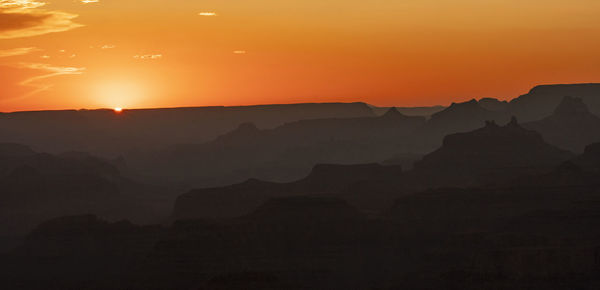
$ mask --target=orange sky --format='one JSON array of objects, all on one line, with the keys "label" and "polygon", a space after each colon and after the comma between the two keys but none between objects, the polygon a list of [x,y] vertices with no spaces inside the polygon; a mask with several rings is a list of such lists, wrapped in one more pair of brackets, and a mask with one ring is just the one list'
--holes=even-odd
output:
[{"label": "orange sky", "polygon": [[122,107],[127,108],[344,101],[363,101],[378,105],[412,106],[441,104],[483,97],[514,98],[536,84],[586,82],[600,82],[600,0],[345,0],[199,0],[0,0],[0,111],[77,108]]}]

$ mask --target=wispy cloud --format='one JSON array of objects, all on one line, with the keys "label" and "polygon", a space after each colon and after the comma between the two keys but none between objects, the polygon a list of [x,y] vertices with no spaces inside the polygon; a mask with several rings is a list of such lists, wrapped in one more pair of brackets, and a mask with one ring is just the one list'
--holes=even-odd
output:
[{"label": "wispy cloud", "polygon": [[232,52],[235,54],[245,54],[248,52],[244,50],[236,50]]},{"label": "wispy cloud", "polygon": [[7,57],[25,55],[36,51],[40,51],[41,49],[34,47],[25,47],[23,48],[18,48],[10,49],[0,50],[0,58]]},{"label": "wispy cloud", "polygon": [[0,39],[9,39],[36,36],[49,33],[66,31],[84,26],[73,21],[78,15],[60,11],[54,11],[42,9],[47,3],[46,2],[30,0],[0,0]]},{"label": "wispy cloud", "polygon": [[43,2],[28,0],[0,0],[0,9],[5,9],[13,11],[20,10],[28,9],[32,9],[44,6],[47,3]]},{"label": "wispy cloud", "polygon": [[49,64],[41,63],[22,63],[17,66],[25,69],[38,70],[44,72],[45,74],[32,77],[25,80],[19,83],[19,85],[33,88],[33,90],[25,95],[21,96],[21,98],[26,98],[33,95],[49,89],[54,85],[48,83],[44,83],[43,80],[54,77],[64,75],[79,75],[84,73],[85,68],[54,66]]},{"label": "wispy cloud", "polygon": [[219,15],[215,12],[201,12],[197,14],[200,16],[217,16]]},{"label": "wispy cloud", "polygon": [[98,3],[101,1],[97,0],[80,0],[80,2],[84,4],[94,3]]},{"label": "wispy cloud", "polygon": [[163,58],[163,55],[161,54],[149,54],[145,55],[136,55],[132,57],[136,59],[149,60],[154,60]]},{"label": "wispy cloud", "polygon": [[100,47],[102,49],[111,49],[116,48],[116,46],[111,44],[107,44]]}]

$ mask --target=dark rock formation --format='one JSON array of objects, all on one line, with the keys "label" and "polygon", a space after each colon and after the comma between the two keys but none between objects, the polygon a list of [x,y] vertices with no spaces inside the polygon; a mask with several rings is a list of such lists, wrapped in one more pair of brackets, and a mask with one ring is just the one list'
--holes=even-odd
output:
[{"label": "dark rock formation", "polygon": [[186,144],[207,142],[233,129],[241,123],[251,122],[262,128],[273,128],[287,122],[308,119],[370,117],[375,115],[365,103],[324,103],[322,104],[300,104],[227,107],[200,107],[128,110],[116,115],[113,110],[86,110],[23,112],[0,114],[0,142],[13,142],[29,145],[44,152],[57,153],[69,151],[84,151],[100,156],[111,158],[121,154],[148,151],[176,144]]},{"label": "dark rock formation", "polygon": [[[315,195],[339,195],[357,189],[352,186],[362,182],[381,183],[387,183],[391,180],[399,180],[403,171],[400,166],[384,166],[376,164],[352,165],[341,165],[321,164],[315,166],[308,176],[295,182],[285,183],[273,183],[252,179],[245,182],[229,186],[193,190],[180,196],[175,203],[173,214],[173,219],[237,217],[241,216],[254,210],[263,203],[272,198],[279,197],[294,196],[310,194]],[[370,192],[365,194],[374,196],[372,185]]]},{"label": "dark rock formation", "polygon": [[481,107],[489,111],[502,112],[506,111],[508,109],[509,103],[506,101],[501,101],[497,99],[493,98],[483,98],[478,101],[478,102]]},{"label": "dark rock formation", "polygon": [[570,96],[580,98],[590,109],[593,114],[600,115],[600,84],[563,84],[559,85],[545,85],[537,86],[528,93],[512,100],[509,105],[509,110],[510,114],[517,116],[521,121],[525,122],[536,121],[550,116],[555,109],[561,102],[565,96]]},{"label": "dark rock formation", "polygon": [[454,103],[449,107],[442,111],[433,115],[424,128],[418,134],[416,143],[421,146],[421,150],[414,152],[424,153],[428,153],[441,145],[441,142],[444,136],[460,132],[467,132],[479,128],[484,121],[492,120],[496,122],[503,123],[509,120],[509,116],[503,112],[488,110],[483,107],[475,99],[462,103]]},{"label": "dark rock formation", "polygon": [[[433,106],[429,107],[396,107],[397,110],[404,115],[409,116],[420,116],[429,118],[432,115],[445,109],[445,106]],[[390,107],[382,107],[370,106],[376,115],[382,115],[390,109]]]},{"label": "dark rock formation", "polygon": [[443,185],[471,185],[498,182],[525,174],[537,174],[549,170],[572,157],[571,153],[554,147],[546,143],[539,133],[525,129],[518,124],[514,117],[506,126],[499,126],[493,121],[487,121],[485,127],[470,132],[453,134],[445,137],[441,148],[426,156],[420,161],[415,164],[415,171],[420,175],[428,179],[428,186]]},{"label": "dark rock formation", "polygon": [[0,263],[0,280],[6,289],[115,289],[123,287],[123,277],[134,270],[138,261],[151,250],[163,231],[160,226],[136,226],[127,221],[121,221],[112,223],[99,219],[92,215],[82,215],[80,216],[69,216],[53,219],[41,224],[33,230],[17,248]]},{"label": "dark rock formation", "polygon": [[589,144],[600,141],[600,118],[590,112],[581,98],[565,97],[557,107],[552,115],[539,121],[523,124],[526,128],[534,130],[542,134],[546,141],[556,146],[575,152],[583,152],[584,148]]},{"label": "dark rock formation", "polygon": [[380,162],[400,153],[410,151],[412,135],[425,124],[425,117],[407,117],[393,108],[382,116],[370,118],[323,119],[292,122],[270,130],[260,130],[250,124],[244,124],[237,129],[221,136],[212,142],[196,145],[182,145],[160,152],[151,153],[144,159],[137,162],[139,171],[154,176],[166,176],[189,182],[196,187],[218,186],[226,184],[238,183],[249,178],[281,182],[289,182],[305,176],[315,164],[325,163],[340,164],[354,164]]},{"label": "dark rock formation", "polygon": [[84,153],[69,153],[58,155],[43,153],[37,153],[25,146],[13,144],[0,144],[0,222],[0,235],[12,235],[26,232],[39,222],[55,216],[89,213],[94,213],[110,218],[130,218],[138,220],[155,219],[148,203],[158,192],[154,189],[148,189],[120,175],[119,171],[108,162]]}]

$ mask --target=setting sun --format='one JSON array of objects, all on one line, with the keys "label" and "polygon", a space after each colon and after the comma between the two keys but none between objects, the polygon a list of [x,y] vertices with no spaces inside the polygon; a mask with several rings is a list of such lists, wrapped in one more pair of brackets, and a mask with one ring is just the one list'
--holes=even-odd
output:
[{"label": "setting sun", "polygon": [[106,81],[101,81],[96,84],[94,90],[97,97],[97,102],[100,107],[111,107],[115,108],[115,112],[124,107],[134,107],[140,103],[145,96],[140,84],[133,80],[104,80]]},{"label": "setting sun", "polygon": [[364,1],[281,1],[271,0],[249,1],[70,0],[0,0],[0,111],[82,108],[114,108],[115,104],[127,108],[230,105],[311,102],[353,102],[358,100],[381,106],[446,105],[452,102],[484,97],[495,97],[505,100],[524,93],[534,85],[551,83],[596,82],[600,73],[600,22],[596,20],[600,9],[600,1],[586,0],[558,1],[529,0],[479,1],[474,0],[376,1],[367,8]]},{"label": "setting sun", "polygon": [[600,48],[600,0],[197,0],[0,0],[0,270],[0,289],[85,289],[324,289],[503,289],[559,290],[600,289]]}]

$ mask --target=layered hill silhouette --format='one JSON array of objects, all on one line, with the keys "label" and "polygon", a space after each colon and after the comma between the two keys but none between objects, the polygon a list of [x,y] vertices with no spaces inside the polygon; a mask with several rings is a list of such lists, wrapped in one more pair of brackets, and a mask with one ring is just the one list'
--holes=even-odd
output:
[{"label": "layered hill silhouette", "polygon": [[[406,168],[412,168],[411,163],[420,157],[440,147],[445,136],[475,130],[488,120],[502,125],[510,120],[512,110],[509,103],[489,98],[461,103],[455,103],[426,120],[421,117],[407,117],[393,108],[379,117],[307,120],[289,123],[270,130],[262,130],[250,123],[242,124],[235,130],[221,136],[210,143],[179,145],[166,150],[145,155],[130,155],[129,159],[137,171],[149,176],[165,176],[170,174],[169,178],[184,180],[195,186],[214,186],[235,183],[251,178],[282,182],[298,179],[307,174],[314,164],[323,163],[352,164],[378,162],[389,164],[401,164]],[[526,123],[525,127],[541,132],[548,143],[575,152],[581,152],[584,146],[596,140],[596,117],[591,114],[566,113],[569,109],[568,101],[555,109],[556,113],[542,121]]]},{"label": "layered hill silhouette", "polygon": [[207,142],[245,122],[252,122],[261,128],[271,128],[289,122],[306,119],[365,117],[374,115],[371,109],[364,103],[334,103],[312,104],[301,104],[247,106],[243,107],[195,107],[183,108],[126,110],[118,115],[112,110],[82,110],[0,113],[0,142],[9,142],[26,144],[39,151],[58,153],[69,151],[84,151],[99,156],[112,158],[133,150],[153,150],[176,144]]},{"label": "layered hill silhouette", "polygon": [[[591,184],[576,187],[521,185],[514,183],[503,187],[443,188],[406,195],[397,199],[380,218],[370,218],[341,199],[327,196],[299,196],[269,199],[252,211],[239,217],[213,220],[179,220],[167,228],[134,226],[126,222],[108,223],[90,216],[70,217],[54,220],[43,224],[30,234],[22,245],[2,259],[0,264],[12,270],[0,272],[0,280],[5,285],[20,285],[21,289],[40,289],[47,286],[104,289],[123,287],[130,289],[165,288],[174,289],[238,289],[254,285],[263,289],[341,289],[356,288],[497,289],[517,288],[540,289],[593,289],[599,284],[598,229],[600,225],[599,204],[592,201],[600,197],[599,186]],[[99,275],[90,274],[103,265],[119,265]]]},{"label": "layered hill silhouette", "polygon": [[[228,196],[234,199],[261,198],[251,208],[226,215],[209,214],[183,217],[169,226],[137,226],[127,222],[107,222],[90,215],[65,217],[41,223],[16,249],[0,258],[0,283],[22,289],[74,288],[81,289],[162,289],[238,289],[253,286],[264,289],[329,289],[368,288],[485,289],[489,288],[568,289],[595,289],[599,284],[600,264],[596,258],[599,253],[600,206],[595,201],[600,198],[600,145],[590,144],[583,154],[562,163],[565,152],[545,143],[539,134],[523,128],[513,121],[503,127],[490,122],[483,128],[449,136],[441,149],[425,157],[422,164],[407,172],[395,167],[376,165],[318,165],[306,179],[286,184],[263,182],[256,180],[225,188],[192,191],[178,200],[178,206],[189,206],[190,211],[202,212],[212,208],[217,212],[227,211],[226,198],[212,202],[205,195],[214,194],[214,199]],[[527,162],[550,168],[548,172],[528,171],[520,177],[491,185],[485,183],[449,188],[441,182],[437,188],[409,193],[392,186],[412,181],[419,183],[419,175],[433,177],[432,173],[422,169],[447,163],[462,169],[482,169],[483,161],[476,161],[477,157],[497,165]],[[396,197],[377,215],[366,213],[348,198],[348,192],[356,192],[366,184],[369,189],[360,193],[373,197],[378,190],[374,183],[396,192]],[[30,154],[30,150],[17,146],[8,146],[13,155]],[[533,155],[522,161],[516,158],[523,155]],[[507,147],[490,146],[496,142]]]},{"label": "layered hill silhouette", "polygon": [[[445,109],[445,106],[439,106],[423,107],[395,107],[398,111],[403,114],[409,116],[420,116],[429,117],[432,115]],[[381,115],[385,113],[390,109],[395,108],[393,107],[385,107],[371,106],[371,108],[376,115]]]},{"label": "layered hill silhouette", "polygon": [[586,105],[581,98],[565,97],[554,111],[552,115],[541,120],[525,124],[526,127],[541,133],[545,140],[562,148],[575,152],[583,152],[584,148],[591,143],[600,141],[600,117],[591,113]]},{"label": "layered hill silhouette", "polygon": [[175,203],[172,218],[175,219],[236,217],[249,213],[271,198],[307,195],[333,196],[349,192],[353,184],[364,182],[384,182],[400,178],[402,174],[402,168],[398,166],[384,166],[376,164],[350,165],[319,164],[314,167],[308,176],[295,182],[285,183],[274,183],[252,179],[245,182],[228,186],[193,190],[178,197]]},{"label": "layered hill silhouette", "polygon": [[[413,160],[438,148],[446,135],[474,130],[484,121],[492,120],[503,125],[513,116],[526,123],[549,118],[565,96],[580,98],[593,115],[599,113],[598,97],[600,92],[598,84],[536,86],[528,93],[509,102],[488,98],[453,104],[447,108],[439,107],[390,110],[386,111],[363,103],[350,103],[274,105],[239,107],[221,107],[127,110],[118,114],[111,110],[47,111],[0,114],[0,142],[27,144],[36,150],[56,154],[69,151],[86,152],[112,160],[120,156],[118,166],[122,173],[147,183],[177,184],[178,188],[188,188],[192,186],[213,186],[230,184],[253,178],[275,181],[291,181],[306,175],[314,164],[321,163],[355,164],[387,161],[409,168]],[[563,132],[545,130],[542,134],[550,144],[581,153],[585,144],[596,140],[573,136],[575,131],[580,136],[594,136],[590,125]],[[557,121],[566,128],[579,121]],[[397,122],[386,120],[388,115]],[[425,121],[422,115],[431,116]]]},{"label": "layered hill silhouette", "polygon": [[169,176],[175,178],[192,180],[195,185],[218,185],[239,182],[249,178],[255,178],[273,181],[291,181],[306,175],[315,164],[324,163],[345,164],[371,163],[386,160],[400,152],[406,151],[407,141],[413,133],[425,124],[425,118],[405,116],[393,108],[383,115],[378,117],[306,120],[288,123],[273,129],[262,130],[249,123],[242,124],[235,130],[219,137],[213,141],[202,144],[179,145],[166,150],[145,155],[132,156],[129,164],[141,173],[152,176]]},{"label": "layered hill silhouette", "polygon": [[466,133],[457,133],[445,137],[441,148],[427,155],[420,161],[415,164],[415,170],[418,174],[427,178],[425,182],[431,186],[438,185],[448,186],[453,185],[472,185],[499,182],[525,174],[537,174],[548,170],[573,157],[572,153],[555,147],[545,142],[539,133],[523,128],[514,117],[506,126],[499,126],[493,121],[487,121],[485,127]]},{"label": "layered hill silhouette", "polygon": [[[538,86],[529,93],[510,102],[487,98],[454,104],[429,116],[408,116],[416,112],[431,112],[440,108],[409,110],[371,108],[365,104],[320,104],[226,108],[190,108],[130,111],[119,114],[109,111],[37,112],[0,115],[0,140],[12,141],[0,144],[0,286],[7,289],[542,289],[600,289],[600,141],[598,137],[598,84]],[[152,182],[152,186],[135,181],[135,177]]]},{"label": "layered hill silhouette", "polygon": [[294,195],[313,194],[325,194],[337,196],[350,202],[362,210],[380,209],[400,195],[429,188],[455,186],[465,187],[495,184],[503,184],[523,175],[535,175],[549,172],[562,163],[573,158],[574,154],[555,147],[545,142],[539,133],[525,129],[514,119],[503,127],[489,120],[484,127],[467,133],[458,133],[445,137],[443,146],[437,150],[424,156],[422,160],[415,163],[415,168],[410,171],[403,171],[400,166],[383,166],[375,164],[342,166],[338,165],[316,165],[308,176],[295,182],[283,183],[275,183],[252,179],[235,185],[193,190],[179,197],[176,202],[173,214],[174,219],[187,218],[200,218],[233,217],[248,213],[270,198]]},{"label": "layered hill silhouette", "polygon": [[584,103],[588,106],[591,112],[596,115],[600,115],[600,84],[595,84],[570,84],[546,85],[536,86],[528,93],[510,101],[508,110],[512,115],[517,116],[522,122],[536,121],[542,119],[551,115],[555,109],[561,102],[565,96],[570,96],[582,99]]},{"label": "layered hill silhouette", "polygon": [[474,99],[470,101],[462,103],[454,103],[444,110],[433,115],[426,125],[416,136],[415,147],[421,147],[420,153],[428,153],[441,145],[442,139],[447,135],[460,132],[467,132],[480,127],[483,122],[488,121],[494,121],[500,123],[506,123],[511,117],[504,111],[495,111],[484,108],[481,104],[486,101],[479,102]]},{"label": "layered hill silhouette", "polygon": [[131,218],[141,221],[156,219],[150,205],[160,191],[149,188],[123,177],[115,167],[107,162],[88,154],[74,152],[57,155],[36,152],[24,145],[8,143],[2,143],[0,147],[0,207],[0,234],[5,235],[22,233],[43,220],[53,217],[70,214],[95,213],[110,218]]}]

